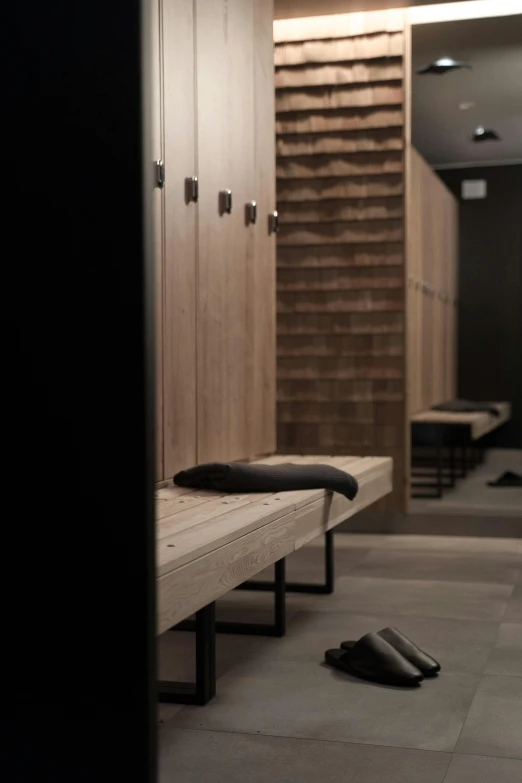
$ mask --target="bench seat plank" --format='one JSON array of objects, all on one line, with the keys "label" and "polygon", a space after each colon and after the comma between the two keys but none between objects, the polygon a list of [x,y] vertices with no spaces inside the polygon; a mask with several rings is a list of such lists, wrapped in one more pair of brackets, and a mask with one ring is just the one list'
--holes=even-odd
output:
[{"label": "bench seat plank", "polygon": [[263,570],[275,562],[293,551],[295,538],[295,513],[292,512],[243,536],[239,542],[235,541],[212,551],[194,561],[163,576],[158,579],[158,592],[157,633],[160,634]]},{"label": "bench seat plank", "polygon": [[477,440],[508,421],[511,417],[511,404],[507,402],[494,403],[501,415],[497,416],[484,412],[457,412],[428,410],[414,414],[411,418],[412,423],[421,423],[465,426],[469,427],[471,440]]},{"label": "bench seat plank", "polygon": [[187,528],[182,531],[157,541],[157,557],[156,561],[157,575],[160,576],[204,555],[211,551],[231,542],[295,510],[294,504],[283,501],[268,500],[245,504],[217,517]]},{"label": "bench seat plank", "polygon": [[165,517],[157,518],[157,540],[168,537],[174,534],[219,517],[233,510],[272,497],[271,493],[251,493],[241,495],[223,494],[201,503],[194,509],[194,504],[187,504],[175,513]]}]

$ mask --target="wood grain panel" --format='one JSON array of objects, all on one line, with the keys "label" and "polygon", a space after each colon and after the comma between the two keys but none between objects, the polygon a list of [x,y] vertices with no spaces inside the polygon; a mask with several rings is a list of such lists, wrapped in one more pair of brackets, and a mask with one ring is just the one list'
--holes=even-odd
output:
[{"label": "wood grain panel", "polygon": [[164,476],[171,476],[179,469],[195,463],[196,459],[196,205],[187,204],[185,198],[185,178],[196,174],[195,92],[194,31],[193,0],[163,0],[163,56],[165,159],[166,177],[164,192],[165,237],[164,340],[164,386],[163,399],[164,421]]},{"label": "wood grain panel", "polygon": [[289,159],[278,158],[276,170],[277,177],[282,179],[289,178],[305,179],[303,178],[366,176],[374,174],[380,175],[388,173],[402,173],[403,161],[403,154],[397,151],[388,151],[383,153],[373,152],[360,153],[353,155],[320,155]]},{"label": "wood grain panel", "polygon": [[345,380],[349,379],[376,380],[401,379],[404,374],[404,363],[402,358],[392,357],[358,356],[327,357],[317,356],[293,356],[278,360],[278,376],[281,380],[290,379],[313,379],[317,377],[322,379]]},{"label": "wood grain panel", "polygon": [[316,202],[326,200],[385,197],[389,197],[402,195],[403,191],[402,174],[367,177],[362,177],[351,180],[345,179],[320,178],[312,180],[293,180],[289,181],[281,180],[278,185],[277,201],[287,209],[287,204],[294,204],[309,201]]},{"label": "wood grain panel", "polygon": [[275,82],[276,88],[294,88],[299,87],[349,84],[401,80],[403,75],[401,57],[394,60],[356,62],[352,64],[343,63],[311,66],[299,68],[278,68],[275,75]]},{"label": "wood grain panel", "polygon": [[338,131],[369,129],[384,127],[401,127],[403,123],[403,110],[399,107],[376,107],[364,107],[348,108],[323,112],[321,110],[289,113],[285,113],[276,117],[276,134],[315,133],[330,133]]},{"label": "wood grain panel", "polygon": [[403,252],[401,243],[386,244],[358,245],[354,243],[345,245],[327,246],[322,245],[298,247],[278,247],[278,269],[334,268],[355,267],[390,267],[403,265]]},{"label": "wood grain panel", "polygon": [[330,314],[341,313],[372,312],[390,311],[395,312],[402,312],[404,300],[403,291],[394,289],[375,289],[359,291],[349,289],[333,291],[278,292],[278,313],[326,313]]},{"label": "wood grain panel", "polygon": [[347,424],[331,423],[313,424],[300,422],[287,424],[279,422],[278,427],[278,442],[282,444],[295,443],[298,449],[309,452],[316,443],[316,453],[338,453],[347,440],[353,441],[355,450],[368,454],[379,452],[381,456],[384,449],[392,450],[399,449],[401,444],[397,427],[392,425],[381,427],[364,424]]},{"label": "wood grain panel", "polygon": [[352,268],[348,267],[340,269],[280,269],[278,273],[278,291],[305,291],[310,290],[319,291],[354,290],[403,288],[404,282],[401,267],[379,268]]},{"label": "wood grain panel", "polygon": [[343,311],[333,314],[329,312],[318,313],[314,312],[296,313],[289,309],[289,313],[278,313],[278,335],[298,334],[302,335],[325,334],[375,334],[404,333],[404,315],[402,311],[374,312],[347,312]]},{"label": "wood grain panel", "polygon": [[324,111],[341,108],[371,106],[400,105],[403,100],[402,86],[400,82],[389,82],[389,83],[364,86],[359,85],[322,88],[309,88],[297,90],[285,90],[276,92],[276,113],[303,111],[311,109],[320,109]]},{"label": "wood grain panel", "polygon": [[278,418],[281,423],[304,423],[314,424],[333,423],[375,426],[388,423],[394,417],[400,416],[403,408],[402,402],[385,402],[381,403],[369,402],[347,402],[337,401],[334,406],[328,402],[318,403],[308,402],[298,403],[294,402],[290,403],[279,402],[278,407]]},{"label": "wood grain panel", "polygon": [[358,221],[338,223],[316,224],[311,223],[299,225],[300,224],[282,225],[279,234],[278,241],[281,246],[292,245],[343,244],[349,242],[359,243],[370,242],[402,241],[404,233],[403,220],[374,220],[368,221],[363,219]]},{"label": "wood grain panel", "polygon": [[346,335],[281,335],[278,341],[278,356],[379,356],[402,356],[404,351],[404,342],[402,334],[371,335],[356,335],[352,334]]},{"label": "wood grain panel", "polygon": [[[344,62],[356,60],[367,60],[387,57],[402,56],[403,50],[403,35],[400,31],[393,34],[382,33],[373,35],[363,35],[355,37],[335,38],[320,40],[315,40],[277,45],[275,49],[275,66],[284,66],[301,65],[311,63],[323,63]],[[276,34],[276,26],[273,30]]]},{"label": "wood grain panel", "polygon": [[277,157],[311,155],[350,152],[361,152],[395,150],[401,150],[403,146],[402,132],[400,128],[384,128],[382,129],[370,129],[363,131],[340,132],[325,134],[300,134],[288,136],[280,136],[277,143]]},{"label": "wood grain panel", "polygon": [[291,380],[279,379],[278,384],[278,405],[282,402],[324,402],[329,404],[347,402],[368,402],[372,404],[379,402],[400,402],[404,400],[404,388],[402,380],[356,380],[350,381],[326,379],[315,380],[301,379],[298,384]]},{"label": "wood grain panel", "polygon": [[280,213],[280,225],[306,223],[315,223],[375,220],[382,220],[402,218],[403,214],[403,198],[367,198],[365,199],[325,201],[307,204],[301,203],[285,204]]}]

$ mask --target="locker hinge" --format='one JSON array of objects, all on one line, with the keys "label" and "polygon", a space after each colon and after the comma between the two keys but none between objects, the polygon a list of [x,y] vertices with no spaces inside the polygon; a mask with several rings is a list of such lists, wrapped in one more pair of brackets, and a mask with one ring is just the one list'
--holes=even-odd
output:
[{"label": "locker hinge", "polygon": [[161,159],[156,160],[156,179],[157,187],[161,189],[164,187],[165,181],[165,162]]}]

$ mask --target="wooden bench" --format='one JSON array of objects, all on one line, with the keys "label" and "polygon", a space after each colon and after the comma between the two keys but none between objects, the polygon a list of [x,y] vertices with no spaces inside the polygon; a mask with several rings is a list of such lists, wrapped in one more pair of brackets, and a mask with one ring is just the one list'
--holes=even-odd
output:
[{"label": "wooden bench", "polygon": [[[481,459],[469,460],[469,449],[486,435],[507,422],[511,417],[511,404],[507,402],[492,403],[499,412],[498,416],[485,412],[456,413],[456,412],[429,410],[414,414],[411,418],[412,446],[432,446],[435,451],[434,459],[428,458],[420,461],[435,468],[435,482],[412,482],[412,488],[435,488],[434,497],[441,497],[444,489],[453,487],[457,478],[465,477],[471,464],[475,464]],[[460,460],[457,466],[456,448],[460,449]],[[412,497],[427,497],[427,494],[413,494]],[[412,477],[414,471],[412,458]]]},{"label": "wooden bench", "polygon": [[[354,501],[327,490],[309,490],[263,494],[226,494],[175,487],[171,482],[159,486],[156,493],[157,545],[157,634],[171,629],[193,627],[196,631],[196,684],[160,682],[159,700],[177,703],[204,704],[215,694],[215,601],[234,588],[271,589],[275,594],[275,626],[247,626],[246,632],[283,635],[285,630],[285,592],[290,589],[307,590],[311,586],[286,584],[284,558],[322,534],[326,534],[326,584],[322,592],[333,591],[333,527],[392,491],[392,459],[377,457],[308,457],[279,455],[256,461],[261,464],[301,464],[326,463],[350,472],[359,482],[359,492]],[[246,581],[276,563],[275,583]],[[217,624],[217,631],[242,632],[239,623]],[[196,621],[190,626],[181,622],[196,614]]]}]

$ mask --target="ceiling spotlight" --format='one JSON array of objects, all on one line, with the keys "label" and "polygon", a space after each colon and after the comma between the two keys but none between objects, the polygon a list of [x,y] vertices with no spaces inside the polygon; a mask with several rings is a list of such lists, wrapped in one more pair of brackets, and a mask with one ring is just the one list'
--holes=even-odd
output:
[{"label": "ceiling spotlight", "polygon": [[424,74],[428,73],[439,74],[443,74],[449,71],[464,68],[472,69],[470,64],[464,61],[457,61],[451,58],[445,57],[437,59],[437,60],[416,70],[418,74]]},{"label": "ceiling spotlight", "polygon": [[496,141],[501,140],[499,136],[494,130],[488,129],[487,130],[482,127],[477,127],[471,135],[471,139],[475,142],[492,141]]},{"label": "ceiling spotlight", "polygon": [[464,101],[466,102],[461,102],[459,105],[459,109],[465,111],[470,109],[476,106],[475,102],[469,101]]}]

